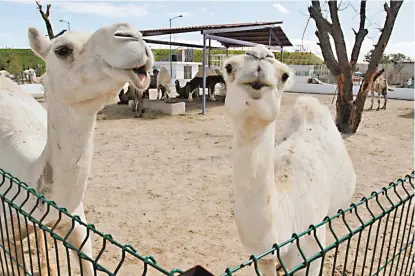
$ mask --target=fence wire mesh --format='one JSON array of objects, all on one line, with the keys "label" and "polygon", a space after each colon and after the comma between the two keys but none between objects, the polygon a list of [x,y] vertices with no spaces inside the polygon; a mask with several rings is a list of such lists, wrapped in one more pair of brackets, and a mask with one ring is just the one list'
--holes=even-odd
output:
[{"label": "fence wire mesh", "polygon": [[[234,275],[243,268],[252,267],[251,275],[261,275],[258,268],[258,261],[273,253],[280,263],[279,275],[341,275],[414,275],[414,269],[414,194],[414,172],[404,177],[363,199],[331,217],[327,217],[319,224],[310,226],[307,230],[299,234],[293,234],[292,238],[280,244],[276,244],[266,252],[258,256],[252,255],[250,259],[237,267],[227,268],[222,276]],[[13,176],[0,169],[0,275],[84,275],[86,265],[92,265],[95,275],[153,275],[157,272],[164,275],[180,275],[184,271],[177,269],[169,270],[162,268],[152,256],[142,256],[129,244],[121,244],[114,240],[111,235],[99,232],[93,224],[87,224],[78,217],[68,213],[65,208],[59,208],[53,201],[49,201]],[[75,228],[80,226],[86,230],[86,235],[80,244],[71,243]],[[289,248],[296,251],[294,255],[300,256],[301,260],[290,264],[284,261],[284,253]],[[46,204],[46,213],[40,220],[35,219],[31,214],[40,204]],[[92,240],[95,253],[90,256],[84,254],[83,250],[88,238]],[[51,210],[58,211],[57,220],[45,223],[44,219]],[[27,211],[25,205],[31,196],[36,196],[37,202],[31,211]],[[322,229],[326,234],[326,243],[322,242],[321,237],[318,233]],[[23,200],[15,200],[23,196]],[[309,249],[314,248],[314,252]]]},{"label": "fence wire mesh", "polygon": [[[179,275],[184,272],[178,269],[168,270],[159,266],[155,258],[151,256],[141,256],[134,247],[128,244],[121,244],[114,240],[110,234],[105,234],[98,231],[93,224],[87,224],[81,221],[80,217],[69,214],[66,209],[57,207],[55,203],[46,199],[18,179],[0,169],[0,196],[1,200],[0,211],[0,275],[86,275],[85,267],[93,265],[94,275],[153,275],[157,272],[162,275]],[[80,225],[86,230],[86,235],[80,245],[72,244],[75,227]],[[40,204],[46,204],[46,213],[39,221],[31,215]],[[95,250],[93,256],[88,256],[82,252],[89,237]],[[32,211],[26,211],[25,205],[33,195],[38,199]],[[44,219],[53,209],[58,213],[56,221],[45,223]],[[42,247],[47,249],[42,256]],[[24,198],[17,203],[17,197]]]},{"label": "fence wire mesh", "polygon": [[[413,252],[414,234],[414,172],[392,183],[378,192],[374,192],[357,203],[353,204],[345,210],[339,210],[336,215],[324,218],[322,222],[316,225],[312,225],[305,231],[299,234],[293,234],[289,240],[280,244],[274,244],[271,249],[257,256],[252,255],[249,260],[234,268],[227,268],[222,276],[236,275],[238,271],[250,266],[253,271],[250,275],[261,275],[258,268],[258,261],[274,253],[280,265],[280,275],[358,275],[386,275],[405,276],[414,275],[414,256]],[[302,260],[290,266],[283,256],[287,249],[294,250],[289,256],[299,256]],[[318,233],[320,229],[326,228],[326,245],[324,246]],[[310,253],[310,248],[316,249]]]}]

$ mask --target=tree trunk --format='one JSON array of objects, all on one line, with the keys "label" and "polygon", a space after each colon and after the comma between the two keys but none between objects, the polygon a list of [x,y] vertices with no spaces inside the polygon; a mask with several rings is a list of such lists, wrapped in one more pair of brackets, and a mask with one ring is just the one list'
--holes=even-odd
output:
[{"label": "tree trunk", "polygon": [[345,133],[350,132],[351,127],[349,118],[351,117],[353,106],[353,84],[351,76],[346,76],[342,73],[341,76],[336,77],[337,87],[338,91],[338,95],[336,103],[336,125],[340,132]]}]

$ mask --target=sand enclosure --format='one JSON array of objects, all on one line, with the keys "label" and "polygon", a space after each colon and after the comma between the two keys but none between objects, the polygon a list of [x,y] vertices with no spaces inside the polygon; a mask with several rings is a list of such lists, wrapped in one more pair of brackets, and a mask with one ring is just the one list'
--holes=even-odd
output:
[{"label": "sand enclosure", "polygon": [[[95,151],[90,178],[84,201],[88,222],[94,224],[100,231],[111,234],[118,242],[132,244],[142,256],[151,255],[155,257],[159,265],[167,269],[178,268],[185,270],[200,263],[216,275],[223,273],[226,267],[238,265],[249,258],[250,254],[243,249],[239,241],[232,214],[233,200],[231,185],[231,165],[230,160],[232,133],[231,124],[224,112],[223,103],[208,102],[208,114],[200,116],[201,102],[186,103],[186,116],[166,116],[147,112],[142,119],[134,119],[132,111],[125,105],[112,105],[99,112],[95,135]],[[357,134],[344,138],[357,172],[357,186],[353,201],[358,201],[375,190],[379,190],[390,182],[413,171],[413,138],[414,110],[413,101],[389,100],[387,110],[375,111],[366,111]],[[277,124],[282,125],[299,94],[285,93],[282,100],[282,109]],[[141,275],[142,264],[128,257],[118,275]],[[118,265],[119,255],[109,247],[100,260],[100,264],[113,269]],[[331,95],[315,95],[323,103],[329,105],[334,115]],[[245,268],[235,275],[254,275],[253,268]],[[100,240],[93,239],[94,255],[100,250]],[[147,275],[160,275],[151,269]],[[370,98],[366,105],[370,106]]]}]

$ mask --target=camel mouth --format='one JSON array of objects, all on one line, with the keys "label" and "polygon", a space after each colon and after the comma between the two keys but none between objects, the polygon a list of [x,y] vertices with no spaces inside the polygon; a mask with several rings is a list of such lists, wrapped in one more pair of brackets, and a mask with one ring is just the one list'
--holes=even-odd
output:
[{"label": "camel mouth", "polygon": [[144,64],[143,66],[130,69],[134,72],[134,73],[138,75],[145,76],[145,77],[147,76],[146,67]]},{"label": "camel mouth", "polygon": [[267,85],[259,81],[254,81],[252,82],[247,83],[244,85],[249,85],[251,87],[255,90],[260,90],[262,87],[267,86]]},{"label": "camel mouth", "polygon": [[254,99],[258,99],[260,96],[263,88],[266,87],[270,87],[270,85],[261,81],[257,80],[254,81],[252,81],[243,83],[241,84],[249,89],[252,93],[249,94],[256,95],[254,98]]}]

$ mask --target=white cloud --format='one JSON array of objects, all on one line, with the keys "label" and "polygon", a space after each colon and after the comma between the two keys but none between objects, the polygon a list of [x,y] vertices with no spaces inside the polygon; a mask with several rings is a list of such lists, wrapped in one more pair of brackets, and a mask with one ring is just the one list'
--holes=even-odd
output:
[{"label": "white cloud", "polygon": [[201,13],[202,12],[206,12],[207,11],[206,8],[200,8]]},{"label": "white cloud", "polygon": [[139,17],[148,15],[148,10],[144,5],[129,4],[117,5],[105,2],[81,2],[58,2],[54,4],[57,6],[57,7],[65,12],[95,14],[107,17],[118,18],[135,17]]},{"label": "white cloud", "polygon": [[279,10],[280,12],[288,14],[289,13],[290,13],[285,7],[278,3],[274,4],[273,3],[273,7]]}]

